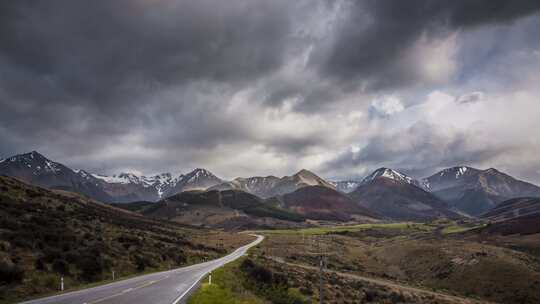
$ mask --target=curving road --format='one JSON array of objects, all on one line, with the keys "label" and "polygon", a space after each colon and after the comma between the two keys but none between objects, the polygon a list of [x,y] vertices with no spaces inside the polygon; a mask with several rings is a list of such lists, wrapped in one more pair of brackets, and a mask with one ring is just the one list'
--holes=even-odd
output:
[{"label": "curving road", "polygon": [[263,236],[257,235],[257,239],[253,242],[237,249],[232,253],[224,257],[203,263],[168,271],[150,274],[91,288],[25,302],[23,304],[85,304],[114,304],[144,304],[148,303],[159,304],[176,304],[184,300],[191,289],[209,272],[239,258],[245,254],[249,248],[257,245],[263,240]]}]

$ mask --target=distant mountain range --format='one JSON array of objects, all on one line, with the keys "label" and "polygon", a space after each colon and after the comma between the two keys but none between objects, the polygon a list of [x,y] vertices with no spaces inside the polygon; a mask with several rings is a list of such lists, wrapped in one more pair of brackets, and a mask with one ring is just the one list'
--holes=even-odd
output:
[{"label": "distant mountain range", "polygon": [[357,215],[364,216],[375,216],[397,220],[429,220],[440,217],[478,216],[505,200],[520,197],[540,197],[540,187],[514,178],[493,168],[485,170],[462,166],[445,169],[429,177],[419,180],[413,178],[399,171],[388,168],[377,169],[360,181],[327,181],[307,170],[301,170],[294,175],[281,177],[272,176],[239,178],[229,181],[222,180],[207,170],[199,168],[188,173],[176,176],[166,173],[148,177],[127,173],[109,176],[93,174],[83,170],[74,170],[50,160],[35,151],[0,160],[0,174],[15,177],[30,183],[49,188],[78,192],[100,201],[112,203],[122,203],[142,201],[156,202],[183,192],[194,190],[216,191],[220,192],[232,190],[251,194],[263,200],[274,199],[280,203],[283,208],[311,218],[348,220]]},{"label": "distant mountain range", "polygon": [[326,181],[308,170],[304,169],[291,176],[286,176],[279,178],[274,176],[241,178],[237,178],[232,181],[223,183],[212,187],[208,190],[240,190],[257,195],[262,198],[268,198],[293,192],[301,188],[308,186],[323,186],[331,189],[335,189],[335,185]]},{"label": "distant mountain range", "polygon": [[120,203],[139,201],[157,201],[165,197],[187,190],[204,190],[223,181],[207,170],[198,168],[188,173],[173,177],[169,172],[149,177],[126,173],[110,176],[92,174],[84,170],[75,170],[56,162],[50,160],[36,151],[14,156],[0,161],[0,174],[15,177],[33,184],[53,189],[61,189],[80,193],[103,202]]}]

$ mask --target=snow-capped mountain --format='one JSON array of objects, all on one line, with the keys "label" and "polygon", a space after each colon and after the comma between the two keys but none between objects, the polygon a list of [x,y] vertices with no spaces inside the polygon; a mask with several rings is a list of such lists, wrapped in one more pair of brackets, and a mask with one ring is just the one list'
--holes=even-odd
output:
[{"label": "snow-capped mountain", "polygon": [[386,168],[381,168],[376,170],[365,178],[359,186],[353,191],[349,195],[356,203],[385,217],[397,220],[430,220],[442,217],[455,218],[460,217],[457,213],[451,210],[445,202],[420,187],[420,183],[416,180],[398,171]]},{"label": "snow-capped mountain", "polygon": [[457,166],[455,167],[447,168],[429,177],[422,180],[422,184],[425,189],[429,191],[437,191],[449,187],[453,187],[466,181],[467,178],[478,174],[482,171],[471,167],[463,166]]},{"label": "snow-capped mountain", "polygon": [[174,180],[170,188],[164,191],[164,196],[170,196],[184,191],[197,190],[205,190],[219,184],[223,183],[223,180],[219,178],[209,171],[201,168],[198,168],[184,175],[181,175]]},{"label": "snow-capped mountain", "polygon": [[100,182],[85,171],[81,170],[73,170],[61,164],[48,159],[36,151],[13,156],[0,161],[0,174],[15,177],[25,181],[36,185],[53,189],[59,189],[73,191],[104,201],[108,201],[112,198],[100,187]]},{"label": "snow-capped mountain", "polygon": [[399,172],[395,170],[387,168],[379,168],[366,177],[362,180],[361,184],[365,184],[379,178],[387,178],[396,181],[414,185],[416,186],[420,186],[420,182],[417,180],[405,174]]},{"label": "snow-capped mountain", "polygon": [[514,178],[493,168],[482,170],[464,166],[459,166],[445,169],[423,180],[426,189],[447,202],[457,209],[470,215],[476,216],[489,210],[502,201],[513,198],[522,197],[540,197],[540,187]]},{"label": "snow-capped mountain", "polygon": [[152,176],[137,175],[132,173],[122,173],[110,176],[90,173],[84,170],[73,170],[64,165],[50,160],[37,152],[32,152],[13,156],[0,161],[0,174],[16,177],[33,184],[49,188],[67,190],[81,193],[101,201],[118,203],[138,201],[157,201],[167,196],[186,190],[204,189],[223,182],[206,169],[196,169],[187,174],[182,174],[175,178],[169,173],[164,173]]},{"label": "snow-capped mountain", "polygon": [[349,193],[355,190],[361,183],[362,182],[350,180],[348,181],[332,181],[328,183],[330,183],[340,192],[345,193]]}]

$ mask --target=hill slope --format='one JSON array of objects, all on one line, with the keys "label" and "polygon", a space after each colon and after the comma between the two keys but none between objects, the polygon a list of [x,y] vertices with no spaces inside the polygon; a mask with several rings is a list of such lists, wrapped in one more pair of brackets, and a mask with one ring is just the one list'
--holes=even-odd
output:
[{"label": "hill slope", "polygon": [[163,218],[167,218],[178,222],[209,227],[215,227],[233,229],[261,227],[272,227],[275,225],[282,227],[293,226],[298,222],[302,222],[304,217],[296,213],[280,208],[277,204],[270,201],[265,201],[252,194],[237,190],[226,190],[222,191],[214,190],[208,191],[187,191],[167,198],[144,210],[143,213],[146,215]]},{"label": "hill slope", "polygon": [[322,186],[306,186],[295,191],[284,195],[280,199],[284,207],[288,209],[303,215],[307,218],[318,220],[343,221],[347,221],[355,219],[360,220],[372,220],[379,217],[374,213],[365,208],[358,205],[346,195],[330,188]]},{"label": "hill slope", "polygon": [[534,214],[540,213],[540,198],[515,198],[503,202],[497,205],[496,207],[481,215],[482,218],[488,219],[493,221],[497,221],[510,219],[524,216]]},{"label": "hill slope", "polygon": [[[116,272],[116,278],[146,270],[166,269],[170,266],[184,265],[210,257],[216,257],[225,253],[224,249],[208,241],[203,244],[202,239],[210,237],[209,231],[198,230],[171,223],[153,220],[85,198],[77,194],[63,191],[53,191],[26,184],[16,179],[0,176],[0,286],[0,301],[14,301],[28,296],[57,291],[60,274],[65,277],[67,287],[72,288],[80,284],[109,278],[112,270]],[[219,238],[236,242],[225,248],[236,247],[243,237],[221,233]]]}]

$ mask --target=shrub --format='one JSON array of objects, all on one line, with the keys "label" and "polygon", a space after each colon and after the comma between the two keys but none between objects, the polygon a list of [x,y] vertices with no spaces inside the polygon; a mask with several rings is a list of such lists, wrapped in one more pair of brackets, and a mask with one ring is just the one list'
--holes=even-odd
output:
[{"label": "shrub", "polygon": [[63,275],[65,275],[69,274],[69,265],[65,260],[61,259],[56,259],[52,264],[52,270]]},{"label": "shrub", "polygon": [[78,268],[82,271],[81,278],[85,280],[90,281],[98,279],[101,275],[103,271],[103,262],[100,256],[95,257],[91,256],[83,256],[77,264]]},{"label": "shrub", "polygon": [[35,262],[35,269],[38,270],[46,270],[46,265],[43,259],[44,258],[38,258]]},{"label": "shrub", "polygon": [[24,270],[18,266],[12,263],[4,261],[0,261],[0,282],[8,284],[21,282],[24,277]]}]

